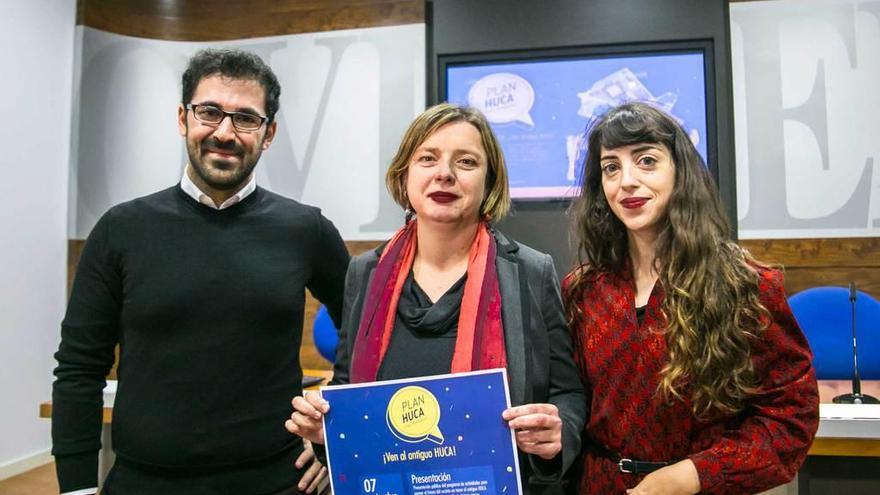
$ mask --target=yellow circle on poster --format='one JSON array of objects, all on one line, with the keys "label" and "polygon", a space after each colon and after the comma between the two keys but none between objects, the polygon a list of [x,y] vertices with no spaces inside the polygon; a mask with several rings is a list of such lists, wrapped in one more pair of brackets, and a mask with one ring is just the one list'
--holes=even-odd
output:
[{"label": "yellow circle on poster", "polygon": [[437,443],[443,443],[443,437],[438,427],[440,418],[440,408],[438,400],[431,392],[424,388],[416,386],[406,386],[397,391],[390,399],[387,410],[387,421],[392,432],[400,439],[409,442],[416,442],[428,439]]}]

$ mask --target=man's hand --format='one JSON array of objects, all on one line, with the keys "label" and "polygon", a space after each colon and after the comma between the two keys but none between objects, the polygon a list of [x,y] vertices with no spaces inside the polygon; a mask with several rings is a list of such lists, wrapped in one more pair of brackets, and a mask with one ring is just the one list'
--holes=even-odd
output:
[{"label": "man's hand", "polygon": [[691,495],[699,493],[701,487],[698,473],[694,464],[689,458],[662,468],[649,474],[634,488],[627,490],[627,495]]},{"label": "man's hand", "polygon": [[320,463],[315,455],[310,442],[304,439],[304,449],[295,462],[296,468],[301,469],[310,462],[312,463],[303,474],[297,486],[298,490],[309,494],[317,492],[327,478],[327,468]]},{"label": "man's hand", "polygon": [[505,410],[501,416],[508,422],[508,426],[515,431],[515,436],[518,448],[527,453],[536,455],[547,460],[555,458],[561,451],[562,421],[558,413],[558,409],[554,404],[536,403],[509,408]]},{"label": "man's hand", "polygon": [[321,397],[319,393],[311,392],[305,392],[303,396],[298,396],[292,399],[292,403],[294,411],[290,419],[285,422],[285,427],[289,432],[297,435],[310,442],[318,444],[324,444],[323,428],[322,423],[323,416],[328,412],[330,407],[328,402]]}]

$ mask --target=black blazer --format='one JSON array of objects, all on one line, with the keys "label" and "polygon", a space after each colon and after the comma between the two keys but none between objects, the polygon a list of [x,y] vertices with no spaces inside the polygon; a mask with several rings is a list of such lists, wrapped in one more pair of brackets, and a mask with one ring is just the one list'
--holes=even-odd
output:
[{"label": "black blazer", "polygon": [[[502,302],[502,319],[504,330],[508,377],[512,404],[551,403],[557,406],[563,423],[562,452],[554,461],[546,461],[536,456],[520,454],[520,463],[525,491],[531,494],[557,492],[563,476],[580,452],[581,435],[586,419],[586,404],[579,375],[573,360],[571,339],[566,324],[560,296],[560,285],[551,257],[509,239],[501,233],[495,232],[497,247],[496,265]],[[346,278],[342,321],[332,384],[349,384],[351,355],[363,311],[364,300],[383,246],[351,259]]]}]

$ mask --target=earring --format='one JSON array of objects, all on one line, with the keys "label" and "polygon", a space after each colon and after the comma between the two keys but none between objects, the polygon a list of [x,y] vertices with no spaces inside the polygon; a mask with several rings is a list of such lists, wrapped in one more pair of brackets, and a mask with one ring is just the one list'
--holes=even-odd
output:
[{"label": "earring", "polygon": [[405,210],[405,224],[408,224],[412,219],[415,215],[414,209],[413,211],[409,205]]}]

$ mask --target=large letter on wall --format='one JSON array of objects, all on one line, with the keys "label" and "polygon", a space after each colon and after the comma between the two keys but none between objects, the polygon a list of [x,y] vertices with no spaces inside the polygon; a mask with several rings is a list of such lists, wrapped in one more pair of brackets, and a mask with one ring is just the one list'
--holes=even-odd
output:
[{"label": "large letter on wall", "polygon": [[793,2],[760,2],[731,5],[737,141],[748,149],[738,154],[739,227],[742,238],[794,237],[871,236],[880,234],[880,197],[872,197],[873,166],[879,147],[876,140],[880,126],[872,115],[880,102],[875,88],[880,69],[878,58],[880,39],[876,14],[878,2],[872,2],[874,8],[856,8],[855,3],[797,1]]}]

